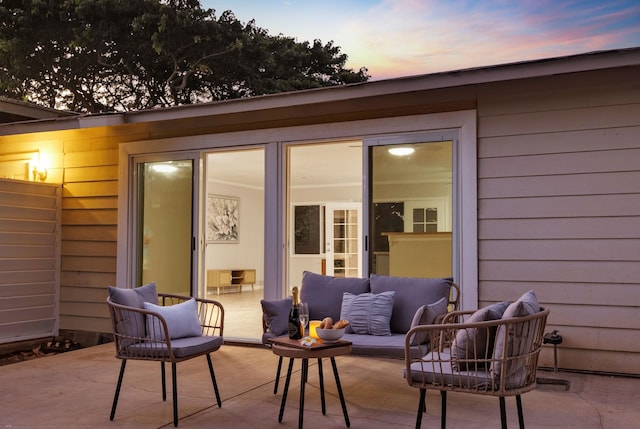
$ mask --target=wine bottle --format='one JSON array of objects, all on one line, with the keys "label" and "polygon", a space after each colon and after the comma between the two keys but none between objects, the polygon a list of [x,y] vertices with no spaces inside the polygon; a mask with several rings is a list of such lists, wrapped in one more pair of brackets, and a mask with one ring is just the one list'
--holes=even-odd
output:
[{"label": "wine bottle", "polygon": [[299,313],[299,302],[300,304],[298,287],[293,287],[292,292],[292,306],[289,314],[288,329],[289,339],[302,339],[302,326],[300,322]]}]

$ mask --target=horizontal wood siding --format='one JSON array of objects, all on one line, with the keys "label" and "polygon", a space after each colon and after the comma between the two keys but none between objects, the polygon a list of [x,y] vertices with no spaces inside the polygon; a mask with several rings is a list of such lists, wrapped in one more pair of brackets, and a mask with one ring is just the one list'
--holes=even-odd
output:
[{"label": "horizontal wood siding", "polygon": [[64,180],[62,204],[62,246],[60,312],[62,329],[102,332],[110,332],[111,328],[105,300],[107,295],[106,286],[115,284],[116,274],[118,168],[118,143],[114,139],[98,139],[88,141],[68,139],[64,143]]},{"label": "horizontal wood siding", "polygon": [[[558,352],[558,366],[573,369],[640,374],[640,322],[637,316],[640,304],[640,84],[640,68],[618,70],[610,73],[596,72],[523,81],[501,82],[480,87],[478,93],[478,165],[479,305],[504,300],[512,300],[528,290],[535,290],[542,305],[551,308],[547,331],[557,329],[564,338]],[[553,365],[552,348],[546,347],[542,356],[542,365]]]},{"label": "horizontal wood siding", "polygon": [[59,298],[60,229],[61,187],[52,185],[22,181],[0,179],[0,343],[5,343],[52,336],[57,335],[59,326]]}]

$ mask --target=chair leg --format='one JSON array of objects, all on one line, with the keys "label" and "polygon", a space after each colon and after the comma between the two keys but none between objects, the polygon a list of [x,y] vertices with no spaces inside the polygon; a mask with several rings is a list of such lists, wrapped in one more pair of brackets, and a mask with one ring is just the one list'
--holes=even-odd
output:
[{"label": "chair leg", "polygon": [[273,393],[276,394],[278,389],[279,381],[283,359],[282,355],[281,357],[280,355],[278,362],[276,376],[274,385],[274,389]]},{"label": "chair leg", "polygon": [[221,400],[217,384],[213,366],[211,359],[210,354],[207,354],[206,356],[213,385],[214,391],[216,396],[217,404],[220,409],[221,406]]},{"label": "chair leg", "polygon": [[113,421],[114,419],[116,409],[120,391],[124,373],[126,365],[127,360],[123,359],[122,361],[117,384],[113,402],[111,411],[110,416],[110,420]]},{"label": "chair leg", "polygon": [[500,398],[499,396],[500,407],[501,425],[502,429],[507,429],[506,410],[505,402],[505,398],[501,396]]},{"label": "chair leg", "polygon": [[418,429],[422,428],[421,427],[422,415],[425,411],[426,409],[426,389],[420,389],[420,396],[418,409],[415,428]]},{"label": "chair leg", "polygon": [[441,392],[441,429],[446,429],[446,418],[447,398],[447,391],[443,390]]},{"label": "chair leg", "polygon": [[165,366],[165,362],[161,360],[161,375],[162,393],[162,397],[163,401],[166,401],[166,381]]},{"label": "chair leg", "polygon": [[178,414],[177,391],[177,372],[176,363],[172,362],[172,371],[173,403],[173,419],[174,427],[178,427]]},{"label": "chair leg", "polygon": [[516,401],[518,413],[519,423],[520,429],[525,429],[523,414],[522,405],[521,395],[516,395]]}]

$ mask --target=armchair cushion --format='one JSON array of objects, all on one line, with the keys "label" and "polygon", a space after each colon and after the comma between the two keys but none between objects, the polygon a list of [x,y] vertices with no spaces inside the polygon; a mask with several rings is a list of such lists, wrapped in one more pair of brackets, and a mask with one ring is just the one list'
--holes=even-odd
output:
[{"label": "armchair cushion", "polygon": [[[202,335],[202,329],[198,315],[197,308],[197,304],[194,298],[180,303],[168,306],[161,306],[147,302],[143,303],[145,309],[159,314],[165,319],[170,339],[176,339],[188,337],[196,337]],[[165,334],[162,326],[157,318],[147,317],[147,326],[148,336],[153,339],[165,340]]]},{"label": "armchair cushion", "polygon": [[393,303],[394,291],[387,291],[379,294],[365,293],[357,295],[345,292],[343,296],[340,319],[344,319],[350,322],[348,326],[350,333],[378,335],[391,335],[390,327],[390,323],[393,307]]},{"label": "armchair cushion", "polygon": [[[112,302],[125,306],[143,309],[145,302],[158,303],[158,297],[156,285],[154,282],[132,289],[117,288],[112,286],[108,286],[108,293]],[[122,321],[122,325],[116,328],[121,332],[126,332],[129,336],[134,337],[144,338],[146,333],[145,330],[144,318],[141,314],[130,312],[126,312],[122,315],[126,318]],[[128,316],[132,317],[129,320]]]},{"label": "armchair cushion", "polygon": [[292,304],[292,298],[284,298],[286,299],[274,300],[261,300],[261,304],[266,324],[267,332],[273,335],[270,336],[280,336],[286,334],[288,331],[288,317]]},{"label": "armchair cushion", "polygon": [[344,292],[349,292],[356,295],[369,292],[369,278],[342,278],[327,276],[305,271],[303,275],[301,289],[301,300],[309,305],[310,320],[321,320],[326,317],[330,317],[335,321],[340,318],[342,300]]},{"label": "armchair cushion", "polygon": [[393,311],[391,321],[391,332],[396,333],[407,333],[411,327],[412,320],[416,312],[422,305],[434,303],[444,297],[448,299],[451,286],[451,281],[448,279],[436,278],[406,278],[391,276],[374,275],[370,277],[371,292],[377,294],[387,291],[395,291]]},{"label": "armchair cushion", "polygon": [[[496,334],[496,328],[466,328],[458,331],[451,347],[452,366],[459,366],[458,370],[466,370],[466,365],[462,362],[458,363],[458,360],[483,359],[490,357],[493,352],[493,348]],[[505,302],[495,303],[482,308],[473,313],[466,322],[469,323],[475,323],[501,319],[510,302],[504,301]]]},{"label": "armchair cushion", "polygon": [[[523,347],[531,343],[529,336],[535,334],[523,329],[517,325],[510,325],[507,331],[507,326],[503,325],[498,328],[496,335],[494,354],[494,361],[491,366],[491,370],[494,377],[499,378],[503,369],[500,361],[504,356],[509,357],[516,353],[520,354],[523,353]],[[540,312],[540,307],[535,292],[531,290],[522,295],[519,299],[508,306],[503,315],[502,319],[521,317],[532,315]],[[520,361],[512,363],[508,369],[507,378],[516,375],[524,368],[524,362]],[[505,351],[505,341],[507,346]]]},{"label": "armchair cushion", "polygon": [[[423,305],[416,312],[411,323],[411,328],[420,325],[434,324],[438,316],[446,313],[448,305],[448,300],[444,297],[434,303]],[[411,341],[411,345],[424,344],[428,339],[428,335],[424,333],[414,335]]]},{"label": "armchair cushion", "polygon": [[108,292],[112,302],[118,304],[141,309],[144,308],[142,303],[146,302],[157,303],[158,299],[157,289],[154,282],[142,286],[131,289],[117,288],[112,286],[108,286]]}]

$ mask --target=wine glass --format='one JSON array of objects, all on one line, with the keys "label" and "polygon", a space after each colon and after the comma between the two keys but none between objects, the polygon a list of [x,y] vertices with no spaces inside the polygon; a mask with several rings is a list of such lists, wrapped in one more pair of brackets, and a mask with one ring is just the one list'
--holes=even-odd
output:
[{"label": "wine glass", "polygon": [[306,328],[308,324],[309,320],[309,315],[308,304],[305,302],[301,302],[298,307],[299,320],[303,327],[302,332],[302,336],[305,337]]}]

